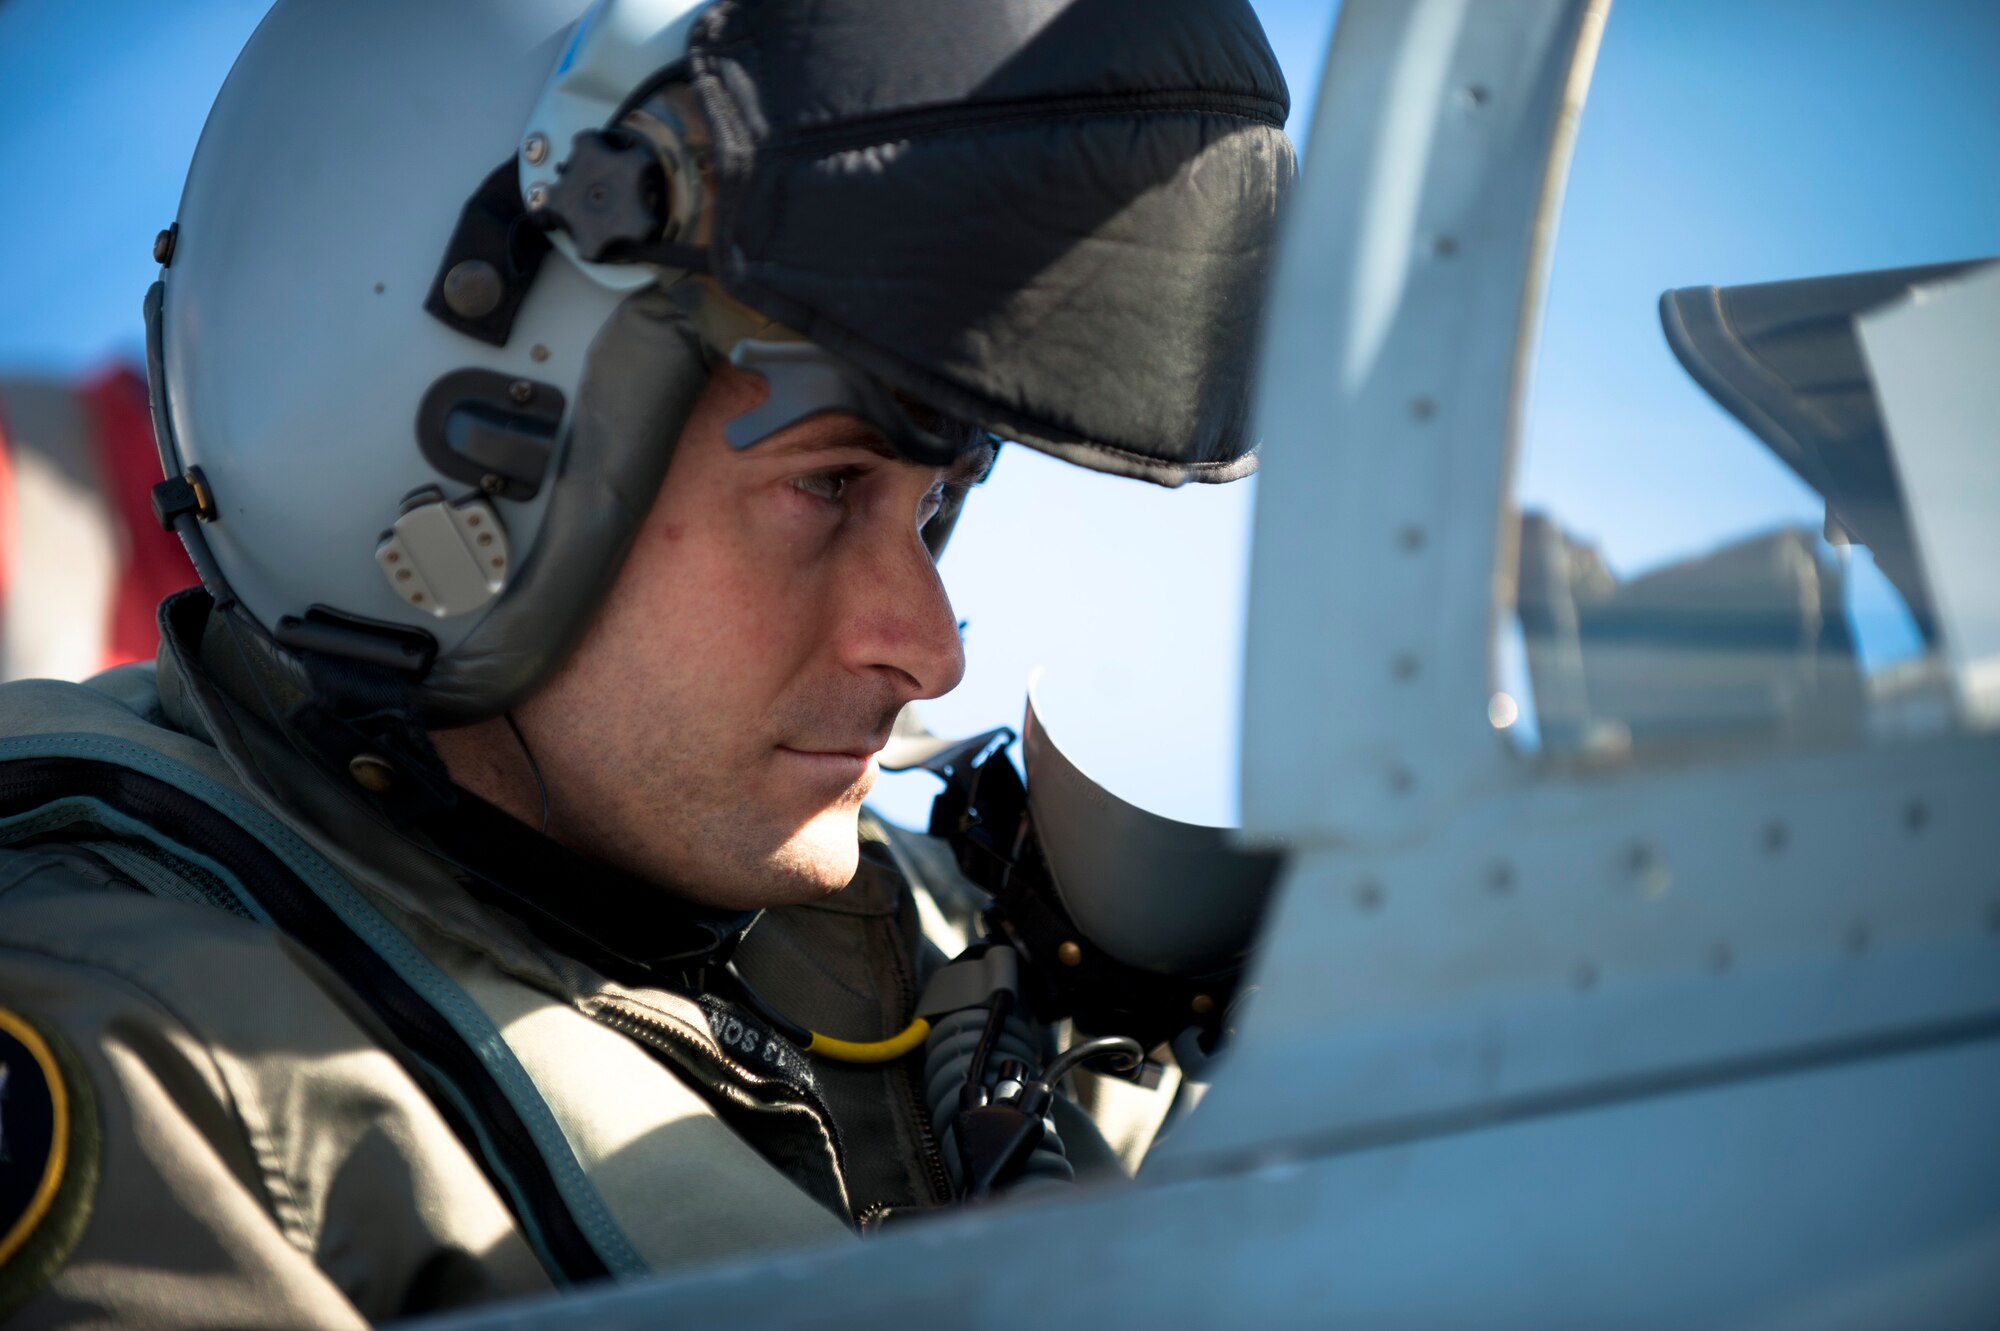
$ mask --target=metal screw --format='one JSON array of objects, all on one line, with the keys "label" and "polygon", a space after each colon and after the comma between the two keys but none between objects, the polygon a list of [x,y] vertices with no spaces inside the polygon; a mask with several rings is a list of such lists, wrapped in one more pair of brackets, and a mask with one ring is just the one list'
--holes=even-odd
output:
[{"label": "metal screw", "polygon": [[549,359],[550,351],[544,344],[534,344],[530,350],[530,359],[538,363],[545,362]]},{"label": "metal screw", "polygon": [[547,205],[549,198],[549,190],[545,184],[534,184],[526,191],[525,198],[526,207],[533,211],[539,211]]},{"label": "metal screw", "polygon": [[365,789],[375,793],[386,793],[395,786],[397,778],[396,769],[388,759],[372,753],[361,753],[352,758],[348,766],[352,779]]},{"label": "metal screw", "polygon": [[1073,941],[1064,941],[1057,947],[1057,959],[1063,966],[1072,967],[1080,965],[1082,961],[1082,951],[1079,945]]},{"label": "metal screw", "polygon": [[482,525],[483,519],[479,514],[474,513],[467,516],[467,525],[471,527],[477,527]]},{"label": "metal screw", "polygon": [[491,533],[481,533],[477,539],[477,543],[482,546],[490,546],[493,542],[494,538]]},{"label": "metal screw", "polygon": [[1672,884],[1672,874],[1661,853],[1649,842],[1639,840],[1631,843],[1627,851],[1626,862],[1630,871],[1641,880],[1641,892],[1648,898],[1657,899],[1666,895]]},{"label": "metal screw", "polygon": [[530,401],[534,394],[534,386],[532,382],[524,379],[512,381],[508,393],[514,402],[524,404]]},{"label": "metal screw", "polygon": [[153,246],[152,253],[155,261],[163,266],[170,265],[177,244],[178,226],[177,222],[157,233]]},{"label": "metal screw", "polygon": [[549,142],[545,135],[538,133],[528,136],[523,145],[523,156],[530,165],[539,165],[545,161],[548,155]]},{"label": "metal screw", "polygon": [[393,564],[400,562],[402,557],[400,553],[393,551],[385,553],[385,562]]},{"label": "metal screw", "polygon": [[483,492],[490,495],[498,495],[505,487],[505,480],[496,474],[489,473],[481,477],[480,487]]},{"label": "metal screw", "polygon": [[1192,1012],[1198,1016],[1206,1016],[1214,1010],[1215,1004],[1213,997],[1207,994],[1198,994],[1193,997],[1190,1006]]},{"label": "metal screw", "polygon": [[397,570],[396,577],[398,581],[410,581],[413,577],[413,571],[407,568]]},{"label": "metal screw", "polygon": [[490,562],[495,569],[503,567],[505,560],[501,557],[493,557]]}]

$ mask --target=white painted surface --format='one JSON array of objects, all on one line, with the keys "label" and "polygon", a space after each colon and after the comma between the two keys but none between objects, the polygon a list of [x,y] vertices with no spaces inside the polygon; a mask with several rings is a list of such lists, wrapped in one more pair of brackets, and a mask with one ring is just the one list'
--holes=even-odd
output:
[{"label": "white painted surface", "polygon": [[1406,842],[1474,791],[1504,778],[1505,762],[1489,723],[1495,613],[1509,595],[1494,570],[1512,568],[1513,525],[1504,503],[1540,292],[1567,158],[1605,11],[1601,3],[1454,5],[1347,4],[1342,10],[1313,129],[1311,155],[1291,202],[1266,336],[1259,415],[1264,451],[1257,501],[1245,662],[1242,824],[1260,842],[1320,845]]},{"label": "white painted surface", "polygon": [[1857,319],[1928,582],[1937,608],[1958,702],[1966,724],[1982,728],[2000,726],[2000,547],[2000,285],[2000,263],[1959,280],[1916,291],[1908,300]]}]

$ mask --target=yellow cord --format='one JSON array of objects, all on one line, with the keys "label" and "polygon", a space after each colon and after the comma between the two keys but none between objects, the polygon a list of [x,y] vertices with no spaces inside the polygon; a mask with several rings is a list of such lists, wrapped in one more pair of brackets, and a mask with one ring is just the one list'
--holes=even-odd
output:
[{"label": "yellow cord", "polygon": [[813,1032],[805,1048],[805,1052],[835,1061],[858,1064],[886,1063],[902,1057],[921,1046],[930,1031],[929,1021],[917,1017],[902,1032],[885,1040],[870,1042],[849,1042]]}]

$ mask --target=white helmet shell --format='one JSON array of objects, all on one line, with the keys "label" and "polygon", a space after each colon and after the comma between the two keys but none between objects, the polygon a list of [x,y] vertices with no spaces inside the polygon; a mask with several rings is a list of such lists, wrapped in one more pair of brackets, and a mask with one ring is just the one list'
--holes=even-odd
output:
[{"label": "white helmet shell", "polygon": [[[318,605],[352,618],[428,632],[445,660],[494,608],[494,598],[440,605],[395,582],[402,547],[383,544],[412,496],[432,491],[449,505],[489,506],[511,565],[533,559],[593,341],[629,291],[657,277],[645,266],[580,265],[557,253],[541,266],[503,347],[463,335],[425,313],[424,301],[468,194],[498,165],[520,155],[527,139],[601,124],[630,87],[679,55],[698,2],[607,3],[580,25],[577,0],[346,0],[339,4],[279,4],[251,38],[215,103],[191,166],[163,288],[162,365],[174,471],[199,467],[214,506],[202,534],[235,595],[267,630]],[[496,496],[434,467],[415,438],[419,406],[439,378],[463,370],[485,371],[560,397],[563,408],[544,482],[531,497]],[[504,566],[490,572],[495,592],[513,576]]]},{"label": "white helmet shell", "polygon": [[192,165],[164,277],[147,307],[167,486],[158,496],[222,606],[295,654],[316,695],[342,693],[338,658],[401,671],[427,724],[492,717],[532,692],[580,637],[651,503],[711,362],[725,353],[764,376],[791,419],[825,409],[864,415],[911,461],[933,462],[975,442],[917,429],[895,404],[897,392],[947,417],[1103,471],[1171,484],[1228,481],[1255,466],[1248,411],[1251,332],[1291,162],[1283,81],[1247,0],[1147,0],[1159,24],[1131,25],[1128,0],[607,0],[583,16],[578,0],[281,0],[247,45],[218,98]]}]

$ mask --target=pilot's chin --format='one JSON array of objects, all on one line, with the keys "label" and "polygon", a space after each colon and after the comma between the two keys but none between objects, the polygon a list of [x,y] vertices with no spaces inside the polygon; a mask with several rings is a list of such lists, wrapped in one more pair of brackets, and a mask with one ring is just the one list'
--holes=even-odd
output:
[{"label": "pilot's chin", "polygon": [[814,900],[841,890],[851,882],[859,865],[857,808],[844,805],[819,812],[796,832],[781,852],[781,871],[786,882],[783,890],[789,902]]}]

